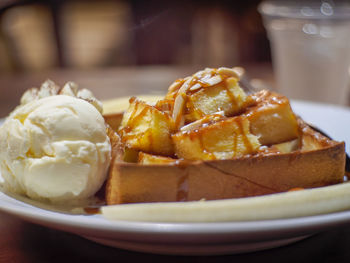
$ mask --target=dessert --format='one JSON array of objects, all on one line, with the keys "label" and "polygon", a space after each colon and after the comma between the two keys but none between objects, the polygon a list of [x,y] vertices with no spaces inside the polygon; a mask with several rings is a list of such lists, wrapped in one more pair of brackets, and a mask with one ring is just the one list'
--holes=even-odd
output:
[{"label": "dessert", "polygon": [[[106,204],[101,210],[104,216],[112,219],[154,221],[185,221],[202,222],[263,219],[312,214],[349,209],[347,192],[349,185],[344,183],[345,153],[344,143],[329,139],[313,129],[294,113],[287,98],[272,91],[247,92],[240,87],[239,73],[230,68],[206,69],[171,83],[166,96],[147,96],[118,99],[103,105],[87,90],[80,90],[75,83],[69,82],[61,88],[51,81],[47,81],[38,89],[30,89],[21,97],[21,103],[8,117],[0,129],[0,169],[6,190],[37,200],[57,205],[82,204],[104,191]],[[299,207],[287,211],[284,207],[294,203]],[[330,198],[337,203],[330,208]],[[128,203],[148,203],[142,204],[118,205]],[[262,213],[255,213],[256,209],[262,209]],[[103,108],[109,109],[102,116]],[[310,202],[302,206],[303,201]]]},{"label": "dessert", "polygon": [[78,91],[76,86],[72,83],[66,84],[64,88],[60,90],[52,81],[48,81],[43,84],[41,89],[29,89],[23,96],[20,104],[8,117],[0,129],[0,164],[1,174],[4,180],[4,187],[9,191],[37,200],[55,203],[69,203],[81,201],[92,197],[100,188],[105,180],[111,157],[111,144],[106,132],[106,125],[100,112],[102,108],[99,102],[88,91]]},{"label": "dessert", "polygon": [[[265,90],[248,94],[239,86],[239,74],[232,69],[220,68],[218,69],[206,69],[186,78],[177,80],[170,86],[166,95],[154,104],[150,105],[136,98],[130,99],[129,106],[123,115],[115,115],[114,128],[120,137],[119,142],[120,156],[111,163],[110,172],[107,180],[106,195],[107,204],[190,201],[224,199],[257,196],[288,191],[295,188],[302,189],[331,185],[343,182],[344,176],[345,156],[344,143],[331,140],[315,131],[294,114],[287,98],[277,93]],[[114,120],[109,115],[106,121]]]}]

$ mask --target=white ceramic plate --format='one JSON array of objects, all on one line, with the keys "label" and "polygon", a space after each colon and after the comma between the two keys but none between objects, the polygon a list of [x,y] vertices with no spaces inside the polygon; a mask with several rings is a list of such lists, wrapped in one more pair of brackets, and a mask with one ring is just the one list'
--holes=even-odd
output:
[{"label": "white ceramic plate", "polygon": [[[242,222],[208,223],[150,223],[115,221],[108,221],[100,215],[72,215],[49,211],[27,204],[12,198],[0,192],[0,209],[34,223],[80,235],[93,241],[115,247],[138,251],[167,254],[200,255],[239,253],[260,250],[278,246],[294,242],[312,234],[350,223],[350,211],[309,217],[274,220]],[[348,153],[350,149],[350,125],[346,125],[350,120],[350,110],[346,108],[306,102],[294,101],[292,104],[294,111],[304,119],[325,131],[336,140],[342,140],[349,143],[346,147]]]}]

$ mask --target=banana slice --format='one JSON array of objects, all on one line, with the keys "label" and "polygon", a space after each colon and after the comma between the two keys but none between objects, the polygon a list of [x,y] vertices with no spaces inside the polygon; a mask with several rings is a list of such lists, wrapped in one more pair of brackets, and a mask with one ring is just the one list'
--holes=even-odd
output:
[{"label": "banana slice", "polygon": [[311,189],[287,192],[256,197],[207,201],[178,202],[131,204],[105,206],[101,208],[102,215],[109,220],[142,221],[147,222],[218,222],[241,221],[266,220],[310,216],[336,212],[350,209],[350,183],[343,183],[335,185]]},{"label": "banana slice", "polygon": [[128,148],[163,155],[172,155],[174,151],[173,148],[173,144],[171,138],[171,133],[173,125],[172,120],[168,114],[160,111],[154,107],[140,100],[137,100],[135,97],[130,99],[130,105],[124,114],[120,127],[118,131],[122,141]]}]

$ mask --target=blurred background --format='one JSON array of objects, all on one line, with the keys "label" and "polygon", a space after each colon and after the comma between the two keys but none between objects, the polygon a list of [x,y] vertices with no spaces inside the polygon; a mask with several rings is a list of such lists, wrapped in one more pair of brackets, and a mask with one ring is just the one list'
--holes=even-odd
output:
[{"label": "blurred background", "polygon": [[168,1],[154,0],[148,1],[126,0],[79,0],[59,1],[55,0],[37,1],[5,1],[0,3],[0,72],[35,71],[57,67],[65,67],[86,68],[133,65],[192,65],[219,66],[270,60],[268,41],[256,6],[261,2],[256,0],[244,1]]},{"label": "blurred background", "polygon": [[[223,0],[211,1],[170,1],[152,0],[148,1],[134,0],[48,0],[42,1],[26,0],[1,0],[0,8],[0,113],[9,111],[8,107],[13,105],[12,99],[18,99],[23,90],[39,84],[47,78],[57,78],[53,81],[63,82],[63,73],[72,80],[76,79],[88,83],[83,76],[91,77],[92,72],[109,71],[109,76],[113,75],[113,68],[166,68],[173,67],[189,68],[196,70],[206,67],[265,64],[268,68],[271,63],[269,43],[257,7],[260,1],[256,0],[242,1],[227,1]],[[188,75],[195,72],[184,70]],[[104,77],[102,75],[96,75],[95,79]],[[252,73],[259,75],[259,69]]]}]

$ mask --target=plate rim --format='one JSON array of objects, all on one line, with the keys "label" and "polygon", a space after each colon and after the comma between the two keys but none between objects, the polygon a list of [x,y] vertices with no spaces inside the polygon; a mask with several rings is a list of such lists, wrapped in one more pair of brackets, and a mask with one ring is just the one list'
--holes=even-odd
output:
[{"label": "plate rim", "polygon": [[[0,210],[7,213],[20,217],[31,222],[66,231],[75,233],[79,235],[84,235],[84,230],[93,230],[94,236],[103,237],[107,236],[112,239],[115,234],[123,236],[126,234],[133,234],[133,239],[145,235],[151,235],[159,237],[169,237],[169,235],[174,237],[196,235],[202,236],[235,235],[240,235],[239,239],[244,240],[249,239],[254,236],[254,240],[265,239],[270,239],[272,236],[263,238],[265,234],[285,234],[280,237],[310,234],[317,232],[320,229],[324,229],[345,224],[350,224],[350,211],[344,211],[333,213],[302,217],[252,221],[219,222],[201,223],[170,223],[127,221],[113,221],[103,218],[102,215],[74,215],[51,211],[37,207],[24,203],[9,196],[0,191],[0,204],[7,203],[10,205],[6,206],[1,205]],[[9,203],[6,199],[11,199]]]},{"label": "plate rim", "polygon": [[[248,241],[252,239],[256,240],[260,238],[275,238],[278,234],[284,236],[293,236],[305,234],[310,234],[336,226],[346,224],[350,224],[350,210],[327,214],[303,217],[255,221],[220,222],[208,223],[166,223],[144,222],[118,221],[113,221],[103,218],[102,215],[72,215],[55,212],[39,208],[17,200],[9,196],[4,193],[0,192],[0,211],[20,217],[28,221],[80,235],[84,235],[84,230],[90,230],[93,237],[120,238],[135,240],[144,240],[146,235],[152,235],[149,239],[156,238],[170,242],[175,241],[168,237],[169,235],[177,241],[181,238],[193,235],[204,236],[226,236],[235,241]],[[292,100],[292,107],[299,106],[315,108],[319,109],[321,107],[325,110],[329,107],[346,112],[350,115],[350,109],[342,106],[303,101]],[[6,119],[0,117],[0,125]],[[240,236],[235,239],[234,235]]]}]

